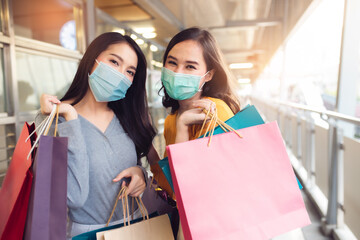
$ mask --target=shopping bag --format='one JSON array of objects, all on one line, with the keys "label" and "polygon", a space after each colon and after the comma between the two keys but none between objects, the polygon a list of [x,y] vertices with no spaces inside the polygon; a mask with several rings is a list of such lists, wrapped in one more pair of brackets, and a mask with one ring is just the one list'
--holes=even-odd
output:
[{"label": "shopping bag", "polygon": [[[261,124],[265,123],[264,122],[254,105],[247,105],[244,109],[240,111],[231,118],[224,122],[236,130],[244,128]],[[165,157],[165,158],[159,161],[158,163],[164,174],[173,191],[174,191],[170,170],[168,157]],[[219,126],[217,126],[214,130],[214,135],[222,133],[224,133],[224,130]]]},{"label": "shopping bag", "polygon": [[[95,235],[99,232],[102,232],[123,227],[124,225],[124,223],[114,225],[105,227],[95,230],[84,233],[81,234],[73,237],[72,240],[97,240],[97,236]],[[130,221],[130,224],[133,224],[141,221],[144,219],[141,217]],[[154,213],[149,214],[149,218],[152,218],[158,216],[160,215],[156,212],[152,212]]]},{"label": "shopping bag", "polygon": [[255,240],[268,239],[288,231],[311,224],[282,138],[276,122],[272,122],[242,129],[235,131],[241,134],[242,138],[232,132],[212,136],[210,145],[208,147],[209,137],[167,146],[171,173],[173,180],[177,202],[185,239],[207,240],[216,239],[250,239]]},{"label": "shopping bag", "polygon": [[[118,197],[121,196],[122,201],[123,205],[124,220],[124,227],[115,229],[96,233],[97,240],[114,240],[121,239],[140,240],[144,239],[153,240],[169,240],[174,239],[168,215],[163,215],[156,217],[150,219],[147,210],[140,197],[134,198],[143,216],[143,220],[139,222],[134,224],[130,224],[130,218],[128,200],[127,188],[125,185],[120,191]],[[107,224],[108,225],[116,207],[118,199],[117,197],[114,207]]]},{"label": "shopping bag", "polygon": [[141,221],[137,223],[104,232],[104,240],[116,240],[120,239],[135,240],[144,240],[142,239],[151,240],[169,240],[174,239],[168,215],[162,215],[150,219]]},{"label": "shopping bag", "polygon": [[32,141],[36,138],[36,134],[26,141],[30,134],[35,128],[34,124],[30,125],[25,123],[18,140],[8,169],[1,188],[0,191],[0,232],[1,240],[6,240],[10,239],[17,240],[22,240],[23,236],[31,188],[33,177],[32,170],[30,169],[33,157],[31,156],[27,157],[32,147]]},{"label": "shopping bag", "polygon": [[[127,186],[123,186],[120,190],[115,200],[114,206],[110,215],[107,222],[105,227],[94,230],[77,235],[72,238],[74,240],[104,240],[104,233],[110,230],[124,227],[124,226],[132,224],[145,220],[145,214],[148,219],[154,217],[159,216],[158,212],[154,212],[149,215],[145,206],[140,197],[132,198],[133,201],[131,205],[131,210],[134,210],[134,198],[138,204],[139,209],[143,217],[138,218],[133,221],[132,216],[129,211],[130,207],[130,204],[128,203]],[[109,225],[112,218],[117,207],[118,202],[120,198],[123,206],[124,220],[125,222],[114,225]],[[130,215],[132,220],[130,222]],[[122,182],[119,183],[122,185]]]},{"label": "shopping bag", "polygon": [[[240,111],[231,118],[224,122],[230,126],[234,129],[236,130],[253,126],[264,124],[264,122],[261,116],[257,110],[254,105],[247,105],[244,109]],[[224,133],[224,130],[219,126],[217,126],[214,130],[213,136],[214,135]]]},{"label": "shopping bag", "polygon": [[174,196],[172,187],[169,183],[166,176],[165,177],[164,173],[159,164],[159,162],[155,163],[150,165],[150,170],[153,174],[153,176],[157,183],[159,187],[165,191],[172,197]]},{"label": "shopping bag", "polygon": [[[27,218],[26,223],[24,240],[37,240],[41,239],[62,240],[66,239],[67,207],[66,201],[67,199],[67,151],[68,139],[65,137],[57,137],[40,135],[39,143],[36,154],[33,166],[34,178],[31,193]],[[48,124],[51,126],[51,120]]]},{"label": "shopping bag", "polygon": [[160,215],[165,214],[169,214],[173,212],[174,208],[176,208],[176,202],[172,200],[172,198],[168,195],[166,191],[162,189],[157,187],[157,183],[156,182],[153,178],[149,178],[148,181],[149,183],[142,195],[142,200],[144,205],[149,213],[152,213],[156,212]]},{"label": "shopping bag", "polygon": [[[248,127],[259,125],[264,123],[264,122],[254,105],[247,105],[245,108],[226,121],[225,122],[226,124],[230,126],[234,129],[236,130]],[[166,158],[160,160],[158,163],[164,174],[167,180],[173,191],[174,191],[170,170],[168,157],[164,157]],[[224,133],[224,130],[219,126],[217,126],[214,130],[213,136],[214,135]],[[302,189],[303,187],[297,178],[296,177],[299,188]],[[203,136],[199,137],[202,138]]]}]

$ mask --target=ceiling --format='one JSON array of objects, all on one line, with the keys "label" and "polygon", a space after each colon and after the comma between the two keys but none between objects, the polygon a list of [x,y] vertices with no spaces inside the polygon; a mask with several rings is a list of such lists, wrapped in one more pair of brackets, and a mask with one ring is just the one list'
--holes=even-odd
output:
[{"label": "ceiling", "polygon": [[171,38],[173,36],[182,29],[193,26],[198,26],[209,30],[215,37],[223,53],[228,64],[235,63],[253,63],[253,67],[249,69],[231,69],[237,78],[249,78],[254,81],[274,53],[281,44],[283,40],[294,26],[312,1],[312,0],[202,0],[101,0],[95,0],[95,5],[102,10],[132,29],[148,27],[153,27],[157,35],[153,40],[159,44],[165,47]]}]

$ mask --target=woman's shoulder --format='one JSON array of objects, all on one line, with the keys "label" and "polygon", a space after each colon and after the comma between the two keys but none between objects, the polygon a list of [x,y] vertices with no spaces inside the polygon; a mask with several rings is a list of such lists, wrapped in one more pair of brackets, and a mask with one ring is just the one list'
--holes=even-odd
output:
[{"label": "woman's shoulder", "polygon": [[212,101],[218,106],[227,106],[227,104],[222,99],[210,97],[203,97]]},{"label": "woman's shoulder", "polygon": [[174,125],[176,125],[176,120],[177,112],[176,112],[172,114],[171,113],[166,116],[165,121],[164,123],[165,127],[170,127]]}]

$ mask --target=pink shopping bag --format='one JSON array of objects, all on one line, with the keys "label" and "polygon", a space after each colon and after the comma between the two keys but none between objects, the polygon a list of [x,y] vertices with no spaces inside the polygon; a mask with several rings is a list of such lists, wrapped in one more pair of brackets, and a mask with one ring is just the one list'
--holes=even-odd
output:
[{"label": "pink shopping bag", "polygon": [[249,239],[253,240],[268,239],[294,229],[310,224],[309,218],[291,165],[279,130],[276,122],[274,122],[238,130],[243,137],[241,138],[232,132],[212,136],[211,146],[207,146],[208,138],[205,138],[167,146],[167,151],[169,158],[171,173],[185,239],[207,240],[216,239]]}]

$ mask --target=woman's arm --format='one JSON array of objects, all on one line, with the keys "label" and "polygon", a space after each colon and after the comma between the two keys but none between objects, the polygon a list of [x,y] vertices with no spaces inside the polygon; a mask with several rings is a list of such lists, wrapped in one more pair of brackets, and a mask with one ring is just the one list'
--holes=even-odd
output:
[{"label": "woman's arm", "polygon": [[[59,114],[67,120],[58,124],[58,132],[59,136],[68,138],[68,164],[67,187],[67,203],[69,207],[74,208],[82,207],[88,197],[89,191],[89,159],[87,155],[86,143],[81,130],[81,125],[77,112],[73,106],[69,104],[60,102],[55,95],[54,96],[43,94],[40,100],[42,114],[50,114],[53,104],[59,104]],[[51,129],[52,133],[53,129]]]},{"label": "woman's arm", "polygon": [[40,99],[41,113],[44,115],[49,115],[53,107],[53,104],[59,104],[59,115],[63,116],[67,122],[68,121],[73,120],[78,118],[78,116],[77,112],[73,106],[69,104],[65,103],[61,103],[60,100],[58,100],[56,96],[48,95],[43,93]]},{"label": "woman's arm", "polygon": [[[146,187],[148,178],[147,171],[142,166],[138,165],[124,170],[116,176],[112,181],[117,182],[124,178],[131,178],[131,180],[128,187],[128,194],[131,196],[136,197],[143,193]],[[158,154],[156,150],[152,144],[151,146],[147,157],[150,164],[156,164],[160,159]],[[124,186],[126,184],[125,181],[121,184]]]},{"label": "woman's arm", "polygon": [[155,148],[152,144],[148,153],[147,156],[148,162],[149,160],[150,165],[156,164],[160,159],[159,155]]},{"label": "woman's arm", "polygon": [[[138,166],[133,166],[135,167],[131,167],[124,170],[113,179],[113,182],[117,182],[124,178],[131,178],[131,180],[128,186],[128,195],[135,197],[139,196],[140,194],[144,192],[146,187],[146,183],[145,179],[147,176],[147,174],[144,174],[142,167]],[[126,185],[126,184],[125,180],[124,182],[123,180],[122,187]]]}]

